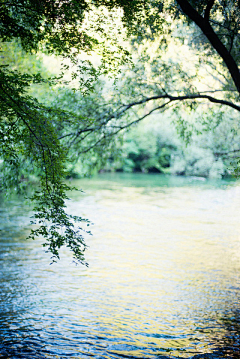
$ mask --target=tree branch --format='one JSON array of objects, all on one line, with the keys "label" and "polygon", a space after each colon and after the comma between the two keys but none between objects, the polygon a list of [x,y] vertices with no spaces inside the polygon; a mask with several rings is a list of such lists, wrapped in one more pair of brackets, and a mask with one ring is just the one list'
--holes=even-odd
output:
[{"label": "tree branch", "polygon": [[[138,101],[132,102],[127,105],[123,105],[119,107],[120,111],[117,111],[109,116],[106,116],[106,120],[100,125],[101,126],[82,129],[74,133],[72,132],[59,137],[59,139],[70,136],[74,136],[68,147],[70,147],[74,144],[82,133],[86,133],[87,137],[91,132],[95,132],[109,123],[113,119],[118,119],[125,114],[127,110],[136,106],[155,100],[167,100],[167,101],[151,110],[146,114],[138,119],[124,125],[111,125],[110,128],[117,130],[112,132],[107,135],[105,133],[104,137],[98,140],[92,145],[80,153],[86,153],[95,146],[99,144],[104,138],[115,135],[120,131],[129,127],[139,122],[151,114],[155,111],[165,108],[178,101],[182,101],[193,100],[197,99],[198,100],[204,99],[210,101],[210,102],[228,106],[240,112],[240,106],[225,100],[215,98],[209,95],[205,94],[198,94],[179,96],[171,96],[166,93],[163,95],[157,95],[142,99]],[[211,92],[218,92],[218,90],[214,91],[208,91]]]},{"label": "tree branch", "polygon": [[163,99],[167,99],[171,101],[171,102],[176,101],[192,100],[197,99],[206,99],[213,103],[217,103],[219,104],[228,106],[240,112],[240,106],[237,105],[229,101],[224,100],[215,98],[209,95],[201,94],[196,94],[180,96],[173,96],[166,94],[162,95],[158,95],[147,98],[145,98],[139,101],[133,102],[127,105],[126,105],[125,109],[121,110],[122,111],[116,115],[118,116],[114,116],[115,118],[119,117],[130,108],[136,105],[144,104],[145,103],[154,100]]},{"label": "tree branch", "polygon": [[155,111],[162,109],[167,106],[172,102],[170,101],[167,102],[161,105],[156,107],[150,111],[146,114],[136,120],[133,121],[125,125],[121,126],[111,126],[114,127],[118,128],[118,131],[117,130],[114,134],[118,133],[120,131],[129,127],[135,124],[136,124],[141,121],[145,118],[150,115]]},{"label": "tree branch", "polygon": [[[193,7],[187,0],[176,0],[185,15],[187,15],[202,31],[211,44],[213,48],[214,48],[225,63],[230,73],[236,87],[240,94],[240,72],[238,67],[234,59],[217,35],[214,31],[209,22],[204,19]],[[210,11],[211,7],[212,0],[208,4]]]},{"label": "tree branch", "polygon": [[216,0],[209,0],[208,5],[207,3],[206,9],[204,15],[204,20],[208,22],[209,20],[210,12],[214,4],[214,1]]},{"label": "tree branch", "polygon": [[234,150],[226,152],[214,152],[214,155],[217,156],[227,155],[232,154],[238,152],[240,152],[240,149],[235,149],[237,150]]}]

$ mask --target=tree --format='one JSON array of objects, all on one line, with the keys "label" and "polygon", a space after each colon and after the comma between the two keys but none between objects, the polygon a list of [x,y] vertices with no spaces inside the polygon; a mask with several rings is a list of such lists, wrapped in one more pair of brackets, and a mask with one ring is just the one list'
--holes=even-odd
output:
[{"label": "tree", "polygon": [[[151,96],[137,94],[138,100],[123,106],[120,111],[116,113],[116,117],[133,107],[145,103],[158,100],[158,105],[150,111],[168,107],[180,101],[188,102],[192,106],[196,101],[203,100],[232,109],[238,112],[240,111],[240,72],[239,68],[240,58],[238,49],[240,44],[240,1],[195,1],[177,0],[169,2],[156,1],[148,2],[149,7],[153,6],[151,17],[148,13],[145,17],[150,21],[148,27],[143,23],[145,31],[144,36],[150,39],[146,46],[150,47],[150,41],[158,40],[157,58],[152,59],[150,73],[146,75],[145,69],[145,92],[152,92]],[[192,74],[185,70],[180,62],[176,60],[165,62],[162,55],[167,49],[168,42],[174,38],[178,41],[178,47],[187,42],[189,47],[194,50],[196,54],[192,53],[186,62],[195,69]],[[208,84],[203,91],[199,70],[203,66],[208,67],[214,82],[215,88]],[[143,70],[138,66],[133,77],[138,77],[134,84],[142,85]],[[161,27],[159,30],[159,23],[155,24],[155,19],[162,17]],[[147,60],[151,60],[148,54],[143,61],[147,65]],[[140,77],[136,72],[142,71]],[[192,82],[199,78],[198,83]]]},{"label": "tree", "polygon": [[[108,98],[108,104],[105,104],[105,113],[102,106],[101,114],[93,114],[97,124],[101,123],[106,130],[101,140],[104,140],[137,123],[156,111],[162,111],[170,108],[179,114],[178,128],[182,136],[189,140],[192,130],[182,114],[184,109],[194,110],[201,104],[204,112],[209,114],[208,119],[205,114],[198,120],[205,123],[205,128],[218,125],[224,117],[229,116],[237,119],[240,109],[239,84],[239,60],[240,30],[239,26],[240,12],[239,2],[211,1],[185,1],[136,1],[122,5],[124,12],[123,20],[131,36],[132,46],[136,49],[133,62],[123,68],[122,75],[112,96]],[[78,146],[87,132],[80,126],[78,131],[69,132],[66,136]],[[184,62],[177,54],[182,51],[187,53]],[[236,153],[240,149],[235,147],[229,152]],[[93,130],[94,126],[89,126],[88,135]],[[115,2],[115,6],[121,6],[120,2]],[[112,6],[114,2],[109,2],[107,6]],[[218,121],[213,121],[214,117],[218,117]],[[129,6],[133,6],[132,11]]]},{"label": "tree", "polygon": [[[239,66],[240,58],[238,49],[240,44],[240,5],[239,1],[209,0],[201,1],[194,1],[178,0],[169,2],[149,2],[150,7],[152,5],[155,12],[153,12],[153,19],[157,16],[164,16],[163,24],[166,25],[166,13],[169,17],[168,22],[172,22],[177,18],[176,27],[179,20],[183,25],[182,34],[177,34],[178,39],[182,42],[186,41],[193,47],[204,54],[198,53],[199,62],[193,65],[197,71],[200,63],[211,65],[213,72],[217,65],[218,68],[213,75],[217,76],[218,88],[204,91],[193,86],[191,80],[189,86],[187,83],[190,79],[187,73],[182,71],[181,67],[176,68],[177,73],[173,74],[172,88],[164,89],[164,84],[158,94],[139,100],[138,102],[126,105],[129,108],[143,102],[161,99],[167,101],[162,104],[162,108],[177,101],[184,101],[207,100],[213,103],[229,107],[239,112],[240,110],[239,102],[240,86],[240,73]],[[155,37],[158,30],[153,20],[149,27]],[[182,86],[179,88],[174,84],[175,76],[182,80]],[[163,36],[162,41],[167,42],[167,36]],[[164,75],[170,70],[164,67]],[[163,69],[159,63],[158,73]],[[217,98],[218,93],[223,95]],[[191,58],[187,61],[191,64]],[[161,30],[165,30],[163,25]]]},{"label": "tree", "polygon": [[[84,121],[83,117],[62,109],[39,102],[36,96],[31,95],[31,87],[44,85],[49,86],[60,85],[66,82],[63,73],[54,77],[45,77],[39,72],[21,71],[12,67],[5,63],[0,66],[0,108],[1,156],[3,161],[2,190],[10,186],[21,187],[21,167],[27,158],[30,167],[39,167],[40,186],[32,197],[35,203],[35,213],[33,222],[39,224],[38,228],[31,231],[30,238],[40,235],[44,237],[46,241],[45,245],[52,254],[53,262],[59,257],[59,248],[64,245],[71,249],[76,260],[84,264],[84,252],[86,248],[81,227],[75,225],[74,222],[89,222],[81,217],[68,215],[65,209],[66,192],[71,188],[64,183],[66,175],[65,165],[67,156],[67,149],[59,136],[59,128],[64,124],[68,125],[76,121],[80,123]],[[25,52],[35,53],[41,51],[66,57],[75,68],[72,74],[73,80],[78,74],[82,75],[82,84],[87,90],[92,87],[90,79],[96,77],[98,73],[106,72],[109,66],[121,61],[128,54],[123,51],[117,56],[118,44],[105,33],[104,26],[108,27],[108,18],[103,16],[101,7],[106,2],[70,1],[44,1],[32,0],[6,1],[2,0],[0,10],[0,39],[3,48],[8,42],[14,41],[20,44]],[[98,70],[91,67],[88,61],[83,61],[82,66],[78,66],[80,61],[77,57],[81,51],[90,52],[94,47],[101,55],[102,61]],[[91,19],[87,21],[87,14],[91,13],[98,8],[94,18],[94,33],[91,27]],[[102,41],[102,37],[106,37],[108,50]],[[62,66],[62,70],[67,70],[68,66],[65,62]],[[97,22],[102,15],[103,22]],[[108,46],[115,46],[114,52]]]},{"label": "tree", "polygon": [[[176,111],[183,102],[191,108],[206,100],[211,103],[228,108],[239,113],[240,75],[239,71],[240,19],[239,1],[211,0],[198,1],[176,0],[172,1],[136,0],[129,2],[121,0],[102,0],[88,1],[64,0],[60,1],[48,0],[2,0],[0,10],[0,41],[4,44],[11,41],[18,42],[26,52],[36,53],[38,51],[54,54],[69,60],[62,63],[61,72],[58,76],[47,77],[38,72],[19,71],[4,64],[0,66],[0,84],[1,120],[0,125],[2,158],[4,162],[5,173],[13,173],[3,177],[3,188],[11,184],[18,185],[21,164],[27,159],[32,166],[40,169],[40,186],[33,196],[35,203],[35,219],[40,226],[32,231],[30,237],[41,235],[46,239],[46,246],[53,256],[53,260],[59,258],[59,248],[65,244],[69,247],[78,261],[84,263],[84,251],[86,247],[81,228],[74,225],[74,221],[84,221],[81,217],[67,215],[64,204],[69,188],[63,181],[66,175],[65,164],[69,153],[68,148],[84,144],[80,152],[85,152],[104,144],[108,146],[113,135],[139,121],[155,111],[173,106]],[[42,102],[35,96],[31,95],[31,90],[34,86],[63,87],[66,82],[64,71],[72,68],[72,80],[79,79],[82,93],[93,89],[94,81],[102,75],[125,64],[130,63],[130,67],[123,69],[131,74],[127,77],[120,79],[138,87],[129,86],[128,92],[114,100],[112,104],[97,108],[94,114],[87,114],[64,107],[59,101],[52,104],[47,100]],[[189,73],[177,59],[165,59],[164,54],[168,48],[168,44],[173,38],[178,47],[186,41],[194,53],[194,71]],[[143,49],[141,59],[129,62],[129,53],[118,38],[125,32],[134,46]],[[199,72],[202,67],[211,72],[216,87],[202,86]],[[89,55],[95,50],[99,55],[99,67],[91,64],[88,57],[81,61],[78,55],[84,52]],[[68,92],[68,97],[83,102],[88,100],[77,94],[72,82],[64,97]],[[138,108],[147,103],[153,103],[150,108],[133,120],[134,108]],[[153,45],[158,43],[155,59],[148,51],[149,44]]]}]

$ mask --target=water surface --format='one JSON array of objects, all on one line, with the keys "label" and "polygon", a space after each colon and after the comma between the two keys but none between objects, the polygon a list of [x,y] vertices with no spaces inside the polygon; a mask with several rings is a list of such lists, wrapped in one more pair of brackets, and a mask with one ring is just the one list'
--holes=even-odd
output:
[{"label": "water surface", "polygon": [[84,189],[85,193],[74,192],[68,204],[68,211],[88,218],[95,224],[91,227],[93,235],[86,238],[89,245],[87,256],[89,267],[75,266],[72,262],[70,254],[64,249],[60,263],[50,265],[49,255],[44,253],[40,241],[25,241],[28,230],[29,213],[19,200],[1,206],[0,280],[1,284],[0,357],[11,358],[147,358],[239,358],[240,298],[240,186],[237,182],[209,181],[202,179],[138,174],[104,174],[96,178],[74,181],[74,186]]}]

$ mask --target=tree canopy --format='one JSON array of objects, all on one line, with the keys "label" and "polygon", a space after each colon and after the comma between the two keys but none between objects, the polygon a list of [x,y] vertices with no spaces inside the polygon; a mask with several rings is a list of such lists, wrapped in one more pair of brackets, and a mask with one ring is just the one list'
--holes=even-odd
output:
[{"label": "tree canopy", "polygon": [[[73,252],[74,258],[84,264],[85,246],[83,224],[89,220],[67,214],[65,204],[70,187],[65,184],[66,162],[70,155],[69,149],[73,148],[79,155],[94,148],[102,152],[102,146],[110,146],[113,135],[139,121],[155,111],[159,111],[172,107],[176,112],[183,105],[191,109],[200,104],[210,103],[240,114],[240,73],[239,69],[240,23],[240,1],[210,0],[198,1],[176,0],[172,1],[142,0],[127,1],[119,0],[80,1],[74,0],[50,0],[8,1],[2,0],[0,8],[0,35],[1,55],[0,78],[0,117],[2,174],[2,191],[11,186],[20,189],[23,185],[21,169],[24,165],[28,172],[37,167],[40,183],[32,198],[35,203],[34,221],[39,226],[31,231],[30,237],[43,236],[48,250],[53,254],[53,260],[59,258],[59,249],[66,244]],[[12,66],[6,47],[11,43],[22,51],[36,57],[40,53],[53,54],[61,59],[58,73],[52,76],[38,68],[30,69]],[[118,77],[115,90],[103,98],[100,91],[96,89],[97,97],[90,94],[100,76],[111,72]],[[183,60],[177,56],[181,50],[189,56]],[[40,98],[36,89],[43,88],[46,94]],[[122,83],[127,91],[122,93],[118,90]],[[179,120],[185,133],[184,120]],[[71,79],[64,74],[70,71]],[[203,81],[208,73],[208,82]],[[67,98],[67,107],[63,102]]]}]

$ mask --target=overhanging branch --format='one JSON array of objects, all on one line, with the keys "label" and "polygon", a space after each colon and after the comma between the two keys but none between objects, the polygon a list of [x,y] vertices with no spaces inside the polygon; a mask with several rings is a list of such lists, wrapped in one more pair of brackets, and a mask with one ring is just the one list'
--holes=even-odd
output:
[{"label": "overhanging branch", "polygon": [[200,99],[205,99],[213,103],[217,103],[218,104],[227,106],[232,108],[240,112],[240,106],[228,101],[216,98],[206,94],[197,94],[178,96],[174,96],[167,94],[163,94],[165,95],[158,95],[145,98],[139,101],[133,102],[125,106],[125,107],[121,112],[116,114],[114,117],[117,118],[119,117],[125,112],[129,109],[134,106],[143,104],[154,100],[165,99],[170,101],[171,102],[180,101]]},{"label": "overhanging branch", "polygon": [[[150,115],[155,111],[168,108],[172,105],[177,102],[192,100],[207,100],[210,102],[230,107],[240,112],[240,106],[229,101],[224,100],[216,98],[207,94],[202,93],[189,95],[175,96],[170,95],[165,92],[165,93],[161,95],[157,95],[146,98],[140,99],[142,100],[132,102],[126,105],[121,105],[118,110],[110,115],[106,115],[105,120],[99,125],[80,129],[77,131],[66,134],[59,138],[60,139],[65,137],[72,136],[73,138],[70,143],[69,148],[80,139],[78,138],[84,133],[86,133],[86,136],[98,131],[108,125],[111,130],[109,133],[105,133],[104,136],[95,143],[86,149],[80,152],[83,153],[87,152],[100,143],[101,143],[104,138],[111,137],[115,135],[119,132],[141,121],[145,118]],[[111,120],[117,120],[124,116],[128,110],[136,106],[144,104],[151,101],[156,101],[158,100],[162,100],[165,102],[157,105],[151,110],[147,113],[133,121],[123,124],[113,124],[109,125]]]}]

